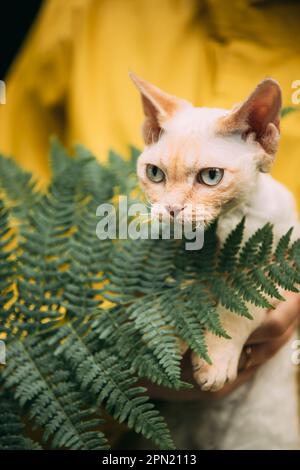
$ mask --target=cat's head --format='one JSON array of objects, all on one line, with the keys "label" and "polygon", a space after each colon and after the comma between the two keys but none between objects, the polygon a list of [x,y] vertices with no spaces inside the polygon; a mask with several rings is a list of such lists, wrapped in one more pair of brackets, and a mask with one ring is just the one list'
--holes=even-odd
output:
[{"label": "cat's head", "polygon": [[279,139],[279,123],[281,104],[281,91],[278,83],[270,79],[265,79],[242,104],[230,111],[222,109],[196,107],[184,100],[168,94],[132,73],[131,77],[141,93],[144,114],[143,133],[145,148],[138,160],[138,178],[148,200],[162,216],[170,215],[180,221],[186,216],[190,219],[199,218],[207,224],[214,220],[223,209],[247,199],[254,188],[259,172],[268,172],[274,159]]}]

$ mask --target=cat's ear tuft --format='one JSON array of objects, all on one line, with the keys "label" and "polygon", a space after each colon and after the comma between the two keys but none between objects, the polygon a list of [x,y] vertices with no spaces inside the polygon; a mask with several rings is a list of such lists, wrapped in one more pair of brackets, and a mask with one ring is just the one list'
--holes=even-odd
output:
[{"label": "cat's ear tuft", "polygon": [[218,126],[218,132],[224,135],[236,132],[240,132],[245,139],[250,135],[260,144],[266,153],[266,161],[261,163],[261,171],[267,171],[274,158],[278,145],[280,130],[280,114],[282,103],[281,89],[278,83],[272,79],[264,79],[256,88],[246,101],[236,108],[226,116],[220,119]]},{"label": "cat's ear tuft", "polygon": [[129,75],[140,92],[141,94],[143,108],[145,119],[142,130],[143,132],[143,137],[146,145],[150,145],[158,141],[163,129],[164,123],[169,119],[174,116],[174,114],[188,104],[187,102],[183,100],[164,92],[154,85],[139,77],[130,71]]}]

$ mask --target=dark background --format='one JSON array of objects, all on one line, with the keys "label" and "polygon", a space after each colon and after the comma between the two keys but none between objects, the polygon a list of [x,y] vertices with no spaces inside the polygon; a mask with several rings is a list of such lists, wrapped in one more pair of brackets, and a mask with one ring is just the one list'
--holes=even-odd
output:
[{"label": "dark background", "polygon": [[1,1],[0,8],[0,79],[4,79],[7,71],[22,43],[24,38],[32,23],[42,3],[42,0],[9,0],[7,1]]}]

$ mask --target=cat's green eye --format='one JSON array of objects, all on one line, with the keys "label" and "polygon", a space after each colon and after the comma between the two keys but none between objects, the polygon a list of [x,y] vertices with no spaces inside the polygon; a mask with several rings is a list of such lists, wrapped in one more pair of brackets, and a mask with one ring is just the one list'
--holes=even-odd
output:
[{"label": "cat's green eye", "polygon": [[163,171],[158,167],[154,165],[148,164],[146,168],[146,173],[148,177],[152,182],[159,183],[165,180],[165,175]]},{"label": "cat's green eye", "polygon": [[215,186],[220,183],[224,175],[224,171],[223,169],[215,168],[205,168],[199,172],[197,177],[198,181],[199,182],[204,184],[208,186]]}]

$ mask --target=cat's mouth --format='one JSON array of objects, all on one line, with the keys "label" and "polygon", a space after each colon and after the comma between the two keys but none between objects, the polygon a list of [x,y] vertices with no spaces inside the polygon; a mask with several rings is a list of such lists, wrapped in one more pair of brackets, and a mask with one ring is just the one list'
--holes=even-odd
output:
[{"label": "cat's mouth", "polygon": [[214,221],[218,214],[218,211],[207,208],[200,206],[195,209],[191,209],[187,208],[181,213],[177,215],[176,221],[182,223],[183,225],[187,225],[191,224],[193,228],[201,227],[205,227],[209,225]]},{"label": "cat's mouth", "polygon": [[167,213],[160,213],[156,214],[152,217],[160,221],[159,222],[163,223],[167,223],[173,226],[179,225],[184,227],[191,228],[193,231],[198,229],[202,229],[208,227],[215,219],[215,217],[208,217],[210,216],[205,217],[201,216],[202,217],[196,216],[192,217],[188,216],[184,216],[184,214],[181,214],[174,217]]},{"label": "cat's mouth", "polygon": [[175,211],[168,210],[168,206],[156,203],[152,203],[151,206],[150,220],[158,220],[162,223],[172,225],[183,226],[190,230],[202,229],[207,227],[216,220],[220,212],[220,208],[216,206],[212,207],[205,205],[197,204],[199,205],[185,204],[182,209]]}]

